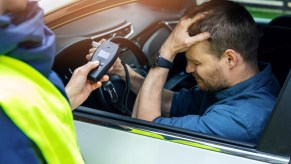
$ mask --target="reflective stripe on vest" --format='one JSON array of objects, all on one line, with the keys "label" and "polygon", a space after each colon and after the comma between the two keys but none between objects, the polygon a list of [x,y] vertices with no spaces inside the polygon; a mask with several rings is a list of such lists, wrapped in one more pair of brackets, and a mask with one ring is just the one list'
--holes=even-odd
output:
[{"label": "reflective stripe on vest", "polygon": [[55,86],[41,74],[30,66],[23,62],[7,56],[0,55],[0,105],[8,116],[40,149],[47,163],[56,164],[82,164],[84,162],[77,144],[76,136],[71,109],[69,103]]}]

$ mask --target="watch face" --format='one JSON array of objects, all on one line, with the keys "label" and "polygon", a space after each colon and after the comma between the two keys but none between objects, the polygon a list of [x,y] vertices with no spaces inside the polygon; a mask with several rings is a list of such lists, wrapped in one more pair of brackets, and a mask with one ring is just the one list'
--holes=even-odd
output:
[{"label": "watch face", "polygon": [[157,60],[158,55],[159,57],[159,53],[157,52],[154,53],[149,56],[150,67],[151,66],[156,66]]},{"label": "watch face", "polygon": [[173,62],[170,61],[160,56],[159,52],[154,53],[151,57],[150,55],[150,66],[153,67],[157,66],[169,69],[171,69],[173,65]]}]

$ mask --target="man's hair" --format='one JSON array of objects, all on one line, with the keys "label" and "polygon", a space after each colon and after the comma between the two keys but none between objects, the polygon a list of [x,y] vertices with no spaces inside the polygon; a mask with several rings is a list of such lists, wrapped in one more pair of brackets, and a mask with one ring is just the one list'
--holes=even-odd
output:
[{"label": "man's hair", "polygon": [[256,66],[257,60],[258,47],[259,37],[259,32],[257,28],[256,24],[253,18],[250,14],[244,7],[237,3],[231,1],[221,0],[211,0],[213,1],[206,2],[197,7],[193,10],[189,12],[186,16],[192,18],[200,13],[204,13],[204,17],[200,19],[188,29],[190,37],[202,32],[210,32],[211,36],[209,40],[208,38],[211,53],[214,53],[219,59],[223,52],[228,49],[232,49],[240,53],[245,62],[252,66]]}]

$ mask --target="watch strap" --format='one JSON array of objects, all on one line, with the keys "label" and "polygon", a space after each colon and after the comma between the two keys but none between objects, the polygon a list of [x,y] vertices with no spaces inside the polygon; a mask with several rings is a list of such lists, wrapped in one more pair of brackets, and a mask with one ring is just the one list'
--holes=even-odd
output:
[{"label": "watch strap", "polygon": [[155,65],[161,67],[165,68],[170,69],[173,67],[173,62],[170,61],[164,58],[158,53],[157,53]]}]

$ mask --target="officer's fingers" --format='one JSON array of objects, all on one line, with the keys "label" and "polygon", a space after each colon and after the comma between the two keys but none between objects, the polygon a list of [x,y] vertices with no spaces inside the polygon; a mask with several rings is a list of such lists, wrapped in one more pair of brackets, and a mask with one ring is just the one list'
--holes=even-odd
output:
[{"label": "officer's fingers", "polygon": [[104,75],[100,80],[100,82],[108,81],[109,80],[109,76],[108,75]]},{"label": "officer's fingers", "polygon": [[79,68],[80,73],[84,75],[88,75],[88,74],[90,71],[98,66],[99,66],[99,61],[91,61],[93,62],[88,62],[88,63],[84,65]]},{"label": "officer's fingers", "polygon": [[102,82],[107,81],[109,80],[109,76],[108,75],[104,75],[100,80],[101,81],[96,82],[91,84],[92,90],[94,90],[102,86]]},{"label": "officer's fingers", "polygon": [[102,86],[102,83],[99,81],[91,84],[92,90],[94,90]]}]

